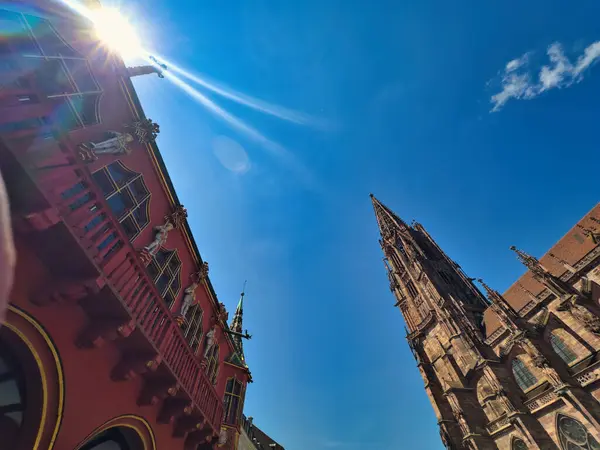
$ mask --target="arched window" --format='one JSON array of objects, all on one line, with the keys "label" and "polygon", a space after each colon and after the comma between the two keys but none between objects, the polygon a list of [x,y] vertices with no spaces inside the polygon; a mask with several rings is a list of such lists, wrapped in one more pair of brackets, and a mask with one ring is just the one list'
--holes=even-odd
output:
[{"label": "arched window", "polygon": [[511,450],[528,450],[528,448],[524,441],[522,439],[518,438],[514,438],[512,442]]},{"label": "arched window", "polygon": [[[550,342],[553,349],[567,365],[577,360],[577,355],[566,343],[564,339],[564,333],[560,333],[561,330],[554,330],[550,336]],[[563,334],[563,336],[559,335]]]},{"label": "arched window", "polygon": [[149,274],[154,281],[158,290],[165,300],[165,301],[170,308],[180,292],[181,284],[180,279],[181,267],[181,263],[176,250],[170,250],[160,249],[147,268]]},{"label": "arched window", "polygon": [[522,390],[525,391],[536,384],[537,384],[538,380],[531,372],[521,359],[515,358],[512,362],[512,371],[517,383]]},{"label": "arched window", "polygon": [[120,161],[116,161],[97,171],[93,175],[94,179],[101,189],[109,205],[121,224],[131,242],[135,239],[144,227],[149,224],[149,206],[150,194],[144,182],[142,175],[128,169]]},{"label": "arched window", "polygon": [[243,392],[243,387],[240,381],[234,378],[230,378],[227,382],[224,400],[224,422],[230,425],[236,425],[243,408],[243,400],[242,396]]},{"label": "arched window", "polygon": [[203,311],[199,305],[193,305],[188,310],[185,317],[185,321],[183,329],[184,334],[191,348],[196,352],[202,339],[203,334],[202,329],[202,325]]},{"label": "arched window", "polygon": [[[99,122],[98,106],[101,90],[92,73],[86,59],[63,40],[48,20],[35,16],[0,9],[0,24],[3,30],[10,31],[6,40],[0,48],[0,52],[19,56],[12,63],[19,73],[32,74],[33,81],[54,105],[55,121],[66,128],[78,128],[92,125]],[[32,103],[31,95],[27,102]]]},{"label": "arched window", "polygon": [[575,419],[562,414],[557,414],[557,424],[559,439],[563,450],[600,450],[600,445],[596,439],[589,433],[582,423]]},{"label": "arched window", "polygon": [[144,450],[144,445],[138,434],[131,429],[127,428],[111,428],[96,436],[82,447],[78,450]]},{"label": "arched window", "polygon": [[216,384],[217,377],[219,364],[219,346],[215,343],[209,352],[207,356],[207,360],[206,373],[208,377],[212,384]]},{"label": "arched window", "polygon": [[14,355],[7,352],[5,348],[0,347],[0,435],[5,444],[8,442],[15,443],[20,429],[23,422],[25,390],[25,384],[23,375]]}]

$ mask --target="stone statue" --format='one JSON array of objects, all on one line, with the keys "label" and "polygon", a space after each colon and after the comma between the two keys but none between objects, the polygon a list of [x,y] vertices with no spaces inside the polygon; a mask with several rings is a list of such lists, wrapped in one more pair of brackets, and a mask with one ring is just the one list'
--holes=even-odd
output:
[{"label": "stone statue", "polygon": [[206,335],[206,345],[203,357],[206,359],[209,353],[215,344],[216,343],[216,339],[215,335],[216,331],[216,328],[217,327],[213,326]]},{"label": "stone statue", "polygon": [[174,227],[171,222],[167,222],[161,226],[155,227],[156,234],[155,235],[155,239],[147,246],[143,249],[152,257],[154,257],[162,245],[166,243],[169,231],[171,231]]},{"label": "stone statue", "polygon": [[102,141],[95,143],[96,142],[91,142],[80,144],[80,149],[89,151],[95,155],[108,154],[118,155],[129,154],[131,150],[129,149],[128,144],[134,141],[134,137],[128,133],[122,133],[114,131],[107,131],[108,138]]},{"label": "stone statue", "polygon": [[181,316],[185,316],[195,300],[196,294],[195,292],[198,285],[197,283],[193,283],[184,290],[184,295],[180,312]]},{"label": "stone statue", "polygon": [[90,163],[96,161],[99,155],[127,155],[132,152],[128,145],[136,140],[141,144],[145,144],[155,140],[161,128],[149,118],[135,121],[130,124],[125,124],[124,128],[131,131],[126,132],[108,131],[106,140],[98,142],[90,142],[79,144],[77,148],[78,157],[85,163]]},{"label": "stone statue", "polygon": [[222,446],[226,444],[228,439],[227,429],[221,429],[219,435],[218,442],[216,443],[220,446]]}]

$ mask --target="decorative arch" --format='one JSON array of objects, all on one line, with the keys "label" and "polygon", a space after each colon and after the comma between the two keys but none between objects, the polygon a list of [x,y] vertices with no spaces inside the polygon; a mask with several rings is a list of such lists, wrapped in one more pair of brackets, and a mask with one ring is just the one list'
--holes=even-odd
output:
[{"label": "decorative arch", "polygon": [[[132,450],[157,450],[155,437],[154,433],[148,421],[143,417],[136,415],[122,415],[111,419],[101,425],[95,429],[81,442],[75,448],[75,450],[93,450],[89,447],[95,443],[101,444],[103,439],[111,440],[110,439],[126,441],[130,446]],[[122,436],[117,436],[118,432]]]},{"label": "decorative arch", "polygon": [[[6,321],[0,329],[0,344],[5,354],[10,353],[13,364],[6,372],[14,375],[13,379],[19,386],[19,390],[23,395],[23,418],[21,431],[11,444],[15,450],[52,449],[60,429],[64,407],[64,375],[58,350],[43,326],[27,313],[13,305],[9,305]],[[7,438],[5,433],[2,433],[3,439]],[[5,420],[4,425],[11,425]]]},{"label": "decorative arch", "polygon": [[579,421],[579,420],[559,412],[556,416],[556,425],[557,433],[562,450],[600,450],[600,443],[593,437],[585,426]]}]

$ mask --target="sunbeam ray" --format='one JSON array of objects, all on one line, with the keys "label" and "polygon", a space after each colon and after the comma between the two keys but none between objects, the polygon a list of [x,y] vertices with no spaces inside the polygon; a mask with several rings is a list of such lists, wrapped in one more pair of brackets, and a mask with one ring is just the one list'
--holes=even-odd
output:
[{"label": "sunbeam ray", "polygon": [[302,125],[309,125],[314,127],[323,128],[328,127],[325,120],[300,112],[264,101],[240,92],[228,87],[220,86],[193,74],[161,56],[157,56],[159,60],[167,65],[169,69],[209,90],[226,98],[234,101],[248,107],[283,120]]}]

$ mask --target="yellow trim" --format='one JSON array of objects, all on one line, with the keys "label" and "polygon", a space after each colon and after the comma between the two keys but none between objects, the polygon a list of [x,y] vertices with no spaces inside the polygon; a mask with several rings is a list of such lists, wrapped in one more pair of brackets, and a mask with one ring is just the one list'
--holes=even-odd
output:
[{"label": "yellow trim", "polygon": [[[58,353],[53,343],[46,332],[37,321],[27,314],[11,305],[8,310],[18,315],[30,323],[43,338],[51,352],[56,364],[57,378],[58,386],[59,390],[58,401],[57,422],[47,449],[53,449],[59,431],[62,420],[64,404],[64,380],[62,366]],[[40,423],[40,428],[37,435],[33,450],[39,449],[39,447],[44,428],[48,406],[48,385],[41,358],[28,338],[15,326],[9,323],[4,324],[18,336],[27,346],[34,357],[40,371],[40,376],[43,390],[42,397],[42,415]]]},{"label": "yellow trim", "polygon": [[[152,429],[148,421],[144,417],[135,415],[121,415],[108,420],[96,428],[77,446],[75,450],[79,449],[93,439],[99,434],[111,428],[115,428],[122,427],[132,429],[136,431],[140,437],[144,445],[144,450],[155,450],[157,449],[155,437]],[[122,423],[120,424],[117,422],[124,419],[134,419],[143,423],[147,430],[150,437],[152,448],[148,449],[146,445],[145,439],[143,439],[144,434],[135,425]]]}]

